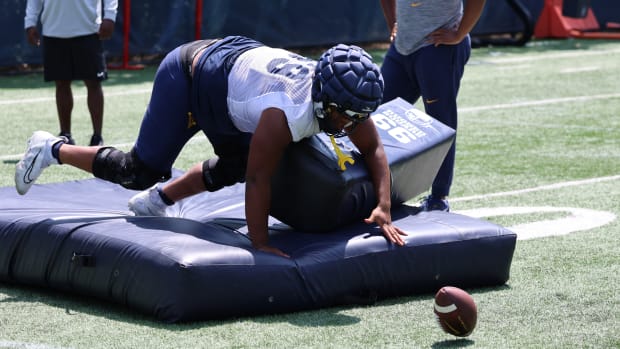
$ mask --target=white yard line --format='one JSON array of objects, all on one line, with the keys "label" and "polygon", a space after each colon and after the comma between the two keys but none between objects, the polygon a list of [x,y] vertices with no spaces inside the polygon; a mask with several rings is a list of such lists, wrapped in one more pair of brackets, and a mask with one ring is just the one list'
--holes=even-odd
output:
[{"label": "white yard line", "polygon": [[[613,49],[611,50],[591,51],[579,50],[568,52],[563,52],[544,54],[529,56],[518,56],[506,57],[502,56],[490,57],[479,57],[472,59],[471,64],[476,64],[477,62],[502,63],[507,63],[511,64],[529,62],[541,60],[554,59],[569,58],[589,56],[610,55],[620,53],[620,49]],[[7,100],[0,100],[0,105],[8,105],[34,103],[55,101],[55,96],[44,97],[23,99]],[[106,97],[110,97],[130,95],[147,94],[151,94],[151,88],[145,89],[126,90],[114,92],[112,87],[109,87],[110,92],[106,92]],[[86,95],[74,95],[74,98],[86,98]],[[575,71],[584,71],[584,68],[575,68]],[[516,68],[512,64],[511,69]],[[585,68],[586,71],[591,68]]]},{"label": "white yard line", "polygon": [[478,56],[472,59],[471,63],[511,63],[509,64],[528,62],[543,60],[555,60],[565,58],[571,58],[591,56],[612,55],[620,53],[620,49],[614,49],[610,50],[602,50],[598,51],[594,50],[577,50],[566,52],[562,52],[542,54],[535,55],[519,56],[491,56],[484,57]]},{"label": "white yard line", "polygon": [[[23,156],[23,152],[19,154],[5,155],[0,156],[0,161],[17,161]],[[187,144],[193,144],[207,141],[206,137],[202,133],[198,133],[193,137],[189,140]],[[107,144],[105,146],[112,146],[118,148],[131,147],[134,143],[132,142],[130,143]],[[27,143],[24,141],[24,145]]]},{"label": "white yard line", "polygon": [[[5,105],[28,104],[46,102],[55,102],[55,96],[50,96],[48,97],[43,97],[22,99],[6,100],[0,100],[0,105]],[[105,97],[111,97],[133,95],[148,94],[152,93],[150,88],[148,89],[140,89],[119,91],[115,92],[113,91],[105,92]],[[81,94],[76,94],[73,99],[85,99],[87,95]]]},{"label": "white yard line", "polygon": [[51,346],[44,344],[36,343],[32,343],[13,341],[0,340],[0,347],[3,348],[9,348],[32,349],[60,349],[60,347]]},{"label": "white yard line", "polygon": [[616,214],[609,212],[589,209],[570,207],[555,207],[544,206],[540,207],[497,207],[455,211],[456,213],[472,217],[480,218],[509,215],[524,215],[538,213],[564,213],[562,217],[519,224],[507,228],[516,233],[519,240],[522,240],[552,236],[564,235],[575,232],[588,230],[600,227],[608,224],[616,220]]},{"label": "white yard line", "polygon": [[462,197],[452,198],[449,200],[452,202],[461,202],[500,197],[517,195],[546,190],[553,190],[573,186],[577,186],[616,180],[620,180],[620,175],[615,175],[613,176],[601,177],[579,180],[555,183],[536,187],[517,190],[485,194]]},{"label": "white yard line", "polygon": [[539,100],[518,102],[502,104],[488,105],[483,106],[459,108],[460,113],[476,112],[486,110],[504,109],[525,107],[564,103],[569,103],[607,99],[620,98],[620,93],[609,93],[611,94],[587,95],[547,99]]}]

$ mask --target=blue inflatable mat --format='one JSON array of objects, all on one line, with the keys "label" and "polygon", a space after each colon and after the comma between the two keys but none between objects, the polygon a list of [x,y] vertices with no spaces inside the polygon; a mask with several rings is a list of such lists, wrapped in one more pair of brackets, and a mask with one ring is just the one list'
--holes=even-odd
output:
[{"label": "blue inflatable mat", "polygon": [[507,282],[517,235],[500,226],[469,217],[443,212],[417,213],[415,208],[405,205],[394,209],[394,222],[408,233],[405,247],[389,244],[376,227],[360,223],[327,233],[301,233],[271,218],[270,238],[273,245],[290,254],[290,259],[254,250],[248,239],[244,220],[243,185],[234,186],[215,193],[205,193],[184,201],[171,213],[180,217],[133,217],[127,209],[127,200],[136,193],[96,179],[34,186],[26,196],[19,196],[12,187],[0,190],[0,281],[38,286],[96,297],[118,303],[166,322],[192,321],[260,314],[284,313],[354,303],[368,304],[378,299],[432,292],[444,285],[471,287],[500,285]]},{"label": "blue inflatable mat", "polygon": [[244,207],[244,185],[240,184],[217,192],[197,195],[168,209],[168,217],[133,217],[127,209],[127,200],[137,193],[97,179],[33,186],[27,195],[19,197],[14,188],[0,188],[0,281],[34,285],[88,295],[120,303],[167,322],[203,320],[247,315],[289,312],[346,304],[368,304],[380,299],[435,291],[445,285],[468,287],[500,285],[507,281],[517,236],[503,227],[473,218],[443,212],[417,213],[415,208],[401,204],[428,189],[454,139],[455,132],[401,99],[395,99],[380,106],[372,117],[383,143],[392,174],[393,222],[409,234],[403,248],[388,243],[377,227],[362,223],[376,204],[374,188],[367,174],[363,159],[352,143],[343,137],[337,146],[353,161],[342,169],[329,138],[323,135],[312,137],[288,147],[273,178],[269,242],[290,255],[290,259],[254,250],[247,236]]}]

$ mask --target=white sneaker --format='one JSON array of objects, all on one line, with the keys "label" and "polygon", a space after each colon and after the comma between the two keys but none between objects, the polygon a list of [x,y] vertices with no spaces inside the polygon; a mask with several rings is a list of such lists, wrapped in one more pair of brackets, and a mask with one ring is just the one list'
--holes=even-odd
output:
[{"label": "white sneaker", "polygon": [[28,141],[26,150],[21,160],[17,163],[15,173],[15,183],[18,194],[25,195],[44,169],[52,164],[58,164],[58,160],[53,157],[52,152],[52,146],[59,141],[65,141],[65,139],[56,136],[44,131],[35,131]]},{"label": "white sneaker", "polygon": [[157,191],[157,184],[149,189],[145,190],[134,196],[128,201],[128,208],[137,216],[159,216],[166,217],[166,209],[168,205],[164,203]]}]

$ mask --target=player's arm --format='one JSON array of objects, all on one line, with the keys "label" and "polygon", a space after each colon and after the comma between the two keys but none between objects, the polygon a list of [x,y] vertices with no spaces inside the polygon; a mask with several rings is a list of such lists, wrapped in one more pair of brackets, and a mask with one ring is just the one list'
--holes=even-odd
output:
[{"label": "player's arm", "polygon": [[474,27],[478,21],[483,11],[486,0],[468,0],[465,4],[463,16],[458,31],[459,36],[465,37]]},{"label": "player's arm", "polygon": [[25,21],[24,26],[26,33],[28,41],[31,45],[40,46],[40,36],[37,27],[39,16],[42,10],[43,4],[42,0],[28,0],[26,6],[26,14],[24,20]]},{"label": "player's arm", "polygon": [[104,2],[104,6],[103,10],[102,21],[98,32],[100,40],[107,40],[111,38],[114,32],[114,28],[117,15],[118,5],[118,0],[109,0]]},{"label": "player's arm", "polygon": [[246,175],[245,209],[250,238],[254,247],[260,250],[288,257],[279,249],[269,246],[268,241],[268,220],[271,204],[271,178],[279,163],[285,149],[292,140],[286,117],[283,111],[273,108],[264,110],[251,141]]},{"label": "player's arm", "polygon": [[397,227],[392,224],[391,217],[391,175],[383,145],[373,122],[370,120],[361,123],[349,137],[361,153],[364,159],[367,168],[372,179],[377,199],[377,205],[370,215],[365,221],[368,223],[374,223],[378,225],[388,240],[399,245],[404,245],[404,241],[400,235],[408,235]]},{"label": "player's arm", "polygon": [[471,31],[479,20],[485,4],[486,0],[469,0],[465,2],[463,16],[459,26],[456,30],[439,29],[430,34],[429,37],[430,42],[436,46],[441,44],[450,45],[455,45],[461,42]]}]

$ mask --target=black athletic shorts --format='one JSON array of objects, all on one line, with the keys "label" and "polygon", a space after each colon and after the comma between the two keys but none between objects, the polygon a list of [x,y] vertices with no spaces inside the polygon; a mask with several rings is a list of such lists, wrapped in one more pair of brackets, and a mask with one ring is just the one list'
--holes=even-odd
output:
[{"label": "black athletic shorts", "polygon": [[107,79],[107,73],[105,60],[102,43],[97,34],[91,34],[91,35],[68,38],[43,37],[44,81],[67,80],[97,80],[101,81]]}]

